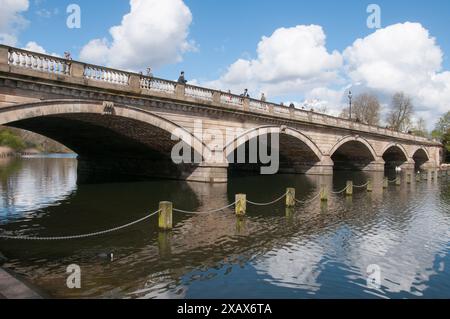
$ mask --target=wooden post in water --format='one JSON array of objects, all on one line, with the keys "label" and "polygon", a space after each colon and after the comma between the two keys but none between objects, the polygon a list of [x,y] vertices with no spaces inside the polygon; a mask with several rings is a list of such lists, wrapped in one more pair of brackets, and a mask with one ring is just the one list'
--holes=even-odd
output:
[{"label": "wooden post in water", "polygon": [[388,177],[384,177],[383,182],[383,189],[387,189],[389,186],[389,181]]},{"label": "wooden post in water", "polygon": [[161,202],[160,202],[159,206],[158,221],[159,228],[162,230],[171,230],[173,226],[173,221],[172,216],[173,210],[173,206],[172,202],[165,201]]},{"label": "wooden post in water", "polygon": [[346,191],[346,195],[348,196],[352,196],[353,194],[353,181],[347,181],[346,185],[347,185]]},{"label": "wooden post in water", "polygon": [[237,216],[244,216],[246,213],[246,205],[247,201],[246,198],[246,194],[236,194],[236,201],[235,208],[235,212]]},{"label": "wooden post in water", "polygon": [[373,190],[373,183],[371,178],[369,178],[368,181],[367,188],[367,192],[372,192]]},{"label": "wooden post in water", "polygon": [[287,188],[286,197],[286,207],[294,207],[295,205],[295,188]]},{"label": "wooden post in water", "polygon": [[321,186],[320,194],[320,198],[322,202],[324,202],[328,201],[328,199],[327,186],[323,184]]},{"label": "wooden post in water", "polygon": [[411,184],[412,180],[412,175],[409,173],[408,172],[406,176],[407,180],[407,184]]}]

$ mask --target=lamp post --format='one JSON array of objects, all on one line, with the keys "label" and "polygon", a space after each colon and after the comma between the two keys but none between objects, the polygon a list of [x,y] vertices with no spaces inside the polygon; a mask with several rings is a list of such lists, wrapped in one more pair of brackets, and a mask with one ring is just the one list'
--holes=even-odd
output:
[{"label": "lamp post", "polygon": [[350,90],[348,95],[349,101],[349,118],[351,121],[352,117],[352,93]]}]

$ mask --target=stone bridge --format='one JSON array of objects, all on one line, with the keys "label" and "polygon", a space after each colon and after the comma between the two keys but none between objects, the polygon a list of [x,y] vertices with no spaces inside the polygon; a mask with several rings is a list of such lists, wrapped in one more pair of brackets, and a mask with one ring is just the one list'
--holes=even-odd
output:
[{"label": "stone bridge", "polygon": [[[230,172],[253,172],[263,164],[259,161],[253,162],[247,157],[246,163],[238,164],[233,161],[240,149],[248,149],[252,142],[268,135],[279,138],[280,173],[292,173],[329,175],[336,169],[352,169],[380,171],[398,166],[408,169],[436,168],[440,166],[442,155],[442,145],[436,141],[318,113],[284,106],[196,86],[184,85],[161,79],[36,53],[0,45],[0,124],[36,132],[64,144],[78,154],[80,175],[116,179],[157,177],[206,182],[226,182]],[[184,144],[191,147],[193,157],[200,160],[195,163],[174,164],[171,157],[172,148],[180,143],[172,136],[176,131]],[[229,131],[237,132],[229,138]]]}]

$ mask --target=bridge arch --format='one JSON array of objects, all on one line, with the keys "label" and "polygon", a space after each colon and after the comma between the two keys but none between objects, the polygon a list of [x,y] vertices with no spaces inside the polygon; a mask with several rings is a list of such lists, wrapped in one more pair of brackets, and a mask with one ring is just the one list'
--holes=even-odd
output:
[{"label": "bridge arch", "polygon": [[[308,136],[296,129],[285,126],[272,126],[268,125],[249,129],[238,134],[224,147],[223,152],[227,161],[230,165],[230,170],[243,171],[256,171],[261,166],[261,163],[251,162],[249,155],[251,150],[250,143],[255,142],[266,136],[269,136],[267,145],[272,146],[269,140],[275,136],[278,140],[279,144],[277,149],[271,149],[270,155],[275,151],[279,154],[279,173],[314,173],[312,171],[318,162],[322,161],[323,155],[320,149]],[[238,153],[242,150],[246,157],[245,163],[237,162],[238,158]],[[262,146],[259,143],[254,143],[258,148]]]},{"label": "bridge arch", "polygon": [[229,143],[224,147],[224,152],[227,157],[237,148],[249,141],[250,139],[267,134],[285,134],[293,137],[304,143],[317,157],[319,159],[321,159],[323,155],[321,151],[317,145],[306,135],[299,131],[293,128],[287,127],[286,128],[278,126],[261,126],[254,128],[250,129],[243,132],[237,136]]},{"label": "bridge arch", "polygon": [[396,143],[389,143],[384,149],[382,153],[383,160],[385,161],[385,168],[389,169],[392,168],[399,167],[405,163],[408,162],[409,158],[408,152],[406,150],[403,145]]},{"label": "bridge arch", "polygon": [[430,161],[430,156],[427,150],[423,147],[418,147],[414,152],[412,158],[414,160],[415,164],[415,170],[417,171],[423,168],[424,164],[425,164]]},{"label": "bridge arch", "polygon": [[352,136],[346,136],[340,139],[331,149],[329,153],[334,163],[334,169],[368,169],[369,165],[377,161],[378,157],[372,145],[363,137],[350,135]]},{"label": "bridge arch", "polygon": [[[32,118],[65,114],[80,114],[78,113],[105,115],[105,105],[97,101],[82,101],[57,100],[53,101],[49,101],[16,105],[0,109],[0,125],[8,125],[8,123],[16,122]],[[209,149],[202,141],[185,129],[173,122],[139,108],[130,107],[128,106],[115,104],[113,107],[114,111],[114,116],[117,116],[134,120],[148,124],[163,130],[170,134],[178,129],[186,133],[179,137],[197,152],[202,153],[202,148]]]},{"label": "bridge arch", "polygon": [[[79,171],[85,176],[91,175],[98,172],[103,177],[115,175],[122,173],[127,177],[163,177],[183,179],[191,174],[203,159],[203,151],[209,148],[188,131],[168,120],[143,109],[127,106],[98,101],[54,100],[34,103],[16,105],[0,109],[0,124],[27,130],[49,137],[69,147],[79,155]],[[197,158],[197,162],[174,164],[171,159],[171,150],[180,140],[174,141],[171,137],[175,131],[190,151],[192,160]]]}]

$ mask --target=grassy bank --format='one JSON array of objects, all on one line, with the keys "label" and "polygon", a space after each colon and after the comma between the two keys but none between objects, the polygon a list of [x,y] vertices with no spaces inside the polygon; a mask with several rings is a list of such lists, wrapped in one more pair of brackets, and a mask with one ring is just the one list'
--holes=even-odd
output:
[{"label": "grassy bank", "polygon": [[8,128],[0,126],[0,147],[3,147],[3,150],[8,149],[12,149],[14,153],[28,152],[32,151],[34,153],[71,153],[72,151],[61,144],[57,142],[40,135],[30,132],[18,129],[12,128]]}]

